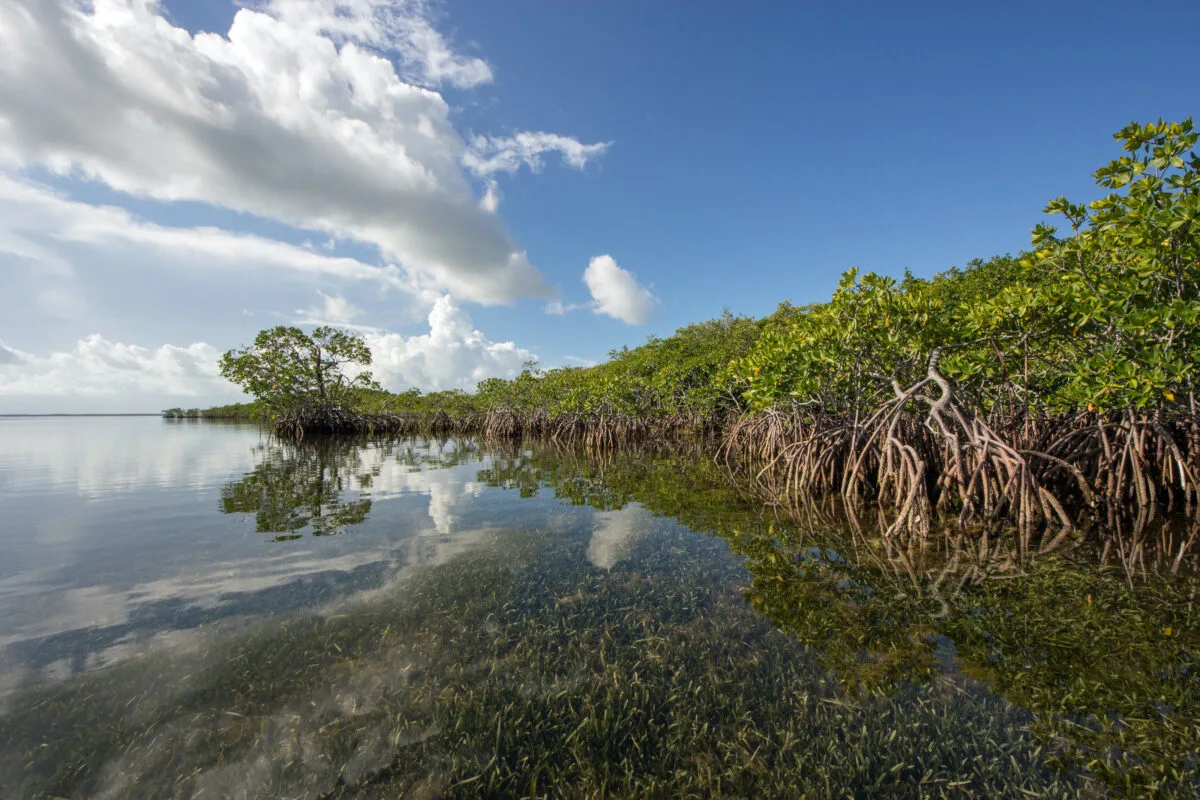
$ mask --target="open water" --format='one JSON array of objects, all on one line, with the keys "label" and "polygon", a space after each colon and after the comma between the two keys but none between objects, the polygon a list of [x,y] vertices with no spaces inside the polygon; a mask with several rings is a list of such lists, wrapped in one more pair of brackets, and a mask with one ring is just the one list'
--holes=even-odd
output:
[{"label": "open water", "polygon": [[792,522],[737,495],[703,453],[587,455],[538,446],[496,448],[456,440],[282,445],[253,425],[143,418],[0,418],[0,797],[867,797],[1192,796],[1200,784],[1195,579],[1190,558],[1163,560],[1176,574],[1146,568],[1147,545],[1132,541],[1079,542],[1041,558],[1016,541],[896,548],[829,509]]}]

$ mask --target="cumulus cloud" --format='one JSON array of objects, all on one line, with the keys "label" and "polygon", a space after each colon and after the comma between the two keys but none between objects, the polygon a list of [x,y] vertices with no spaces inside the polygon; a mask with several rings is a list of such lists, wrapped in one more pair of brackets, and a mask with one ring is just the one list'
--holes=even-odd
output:
[{"label": "cumulus cloud", "polygon": [[549,153],[558,153],[565,165],[578,169],[586,167],[589,161],[600,156],[610,147],[612,143],[583,144],[572,138],[545,132],[522,132],[510,137],[496,137],[478,136],[473,139],[470,147],[463,159],[464,165],[474,173],[481,176],[488,176],[500,172],[515,173],[523,165],[536,173],[543,167],[542,155]]},{"label": "cumulus cloud", "polygon": [[593,299],[592,307],[595,313],[607,315],[631,325],[641,324],[647,321],[657,300],[649,290],[639,284],[630,272],[620,267],[610,255],[602,255],[591,259],[583,277]]},{"label": "cumulus cloud", "polygon": [[398,55],[405,80],[431,86],[449,85],[465,89],[493,81],[492,69],[484,59],[463,56],[454,53],[442,35],[429,23],[427,3],[415,0],[272,0],[264,6],[277,18],[292,27],[313,34],[328,36],[338,43],[355,42]]},{"label": "cumulus cloud", "polygon": [[0,360],[0,396],[84,395],[94,397],[128,394],[186,396],[225,394],[236,394],[236,390],[219,376],[217,363],[220,353],[210,345],[197,342],[186,347],[166,345],[153,349],[110,341],[95,333],[78,341],[73,349],[41,357],[3,347],[10,354],[8,360]]},{"label": "cumulus cloud", "polygon": [[422,390],[471,389],[481,380],[491,377],[512,377],[519,373],[525,361],[537,359],[532,352],[519,347],[513,342],[493,342],[473,327],[469,315],[448,295],[437,300],[428,318],[430,329],[428,334],[407,337],[396,333],[375,332],[365,335],[373,355],[372,370],[377,380],[386,387],[397,390],[414,386]]},{"label": "cumulus cloud", "polygon": [[[162,401],[171,398],[200,398],[192,405],[207,405],[241,399],[240,390],[219,376],[219,349],[201,341],[182,348],[168,344],[154,349],[111,341],[97,333],[79,340],[72,349],[39,356],[0,343],[0,410],[24,408],[18,404],[23,399],[68,398],[70,407],[77,410],[135,410],[100,401],[136,397]],[[343,297],[323,295],[324,305],[307,310],[322,315],[322,319],[302,320],[314,324],[335,324],[356,329],[363,336],[373,355],[372,374],[386,387],[397,391],[415,387],[423,391],[453,389],[469,390],[486,377],[515,377],[526,362],[538,357],[511,341],[494,342],[472,325],[469,315],[449,296],[440,296],[428,315],[429,333],[411,336],[348,323],[359,311]],[[140,399],[143,408],[151,400]]]},{"label": "cumulus cloud", "polygon": [[385,259],[394,260],[425,284],[486,304],[548,294],[540,275],[488,205],[496,202],[478,199],[463,165],[480,175],[540,164],[539,153],[559,151],[569,165],[582,166],[604,148],[549,134],[519,134],[508,139],[485,140],[469,150],[450,122],[450,107],[434,86],[475,86],[491,79],[491,69],[483,60],[457,55],[429,22],[425,3],[414,0],[271,0],[238,10],[227,34],[190,34],[165,20],[155,0],[45,0],[0,5],[0,167],[39,168],[99,181],[120,192],[165,201],[198,201],[377,246]]}]

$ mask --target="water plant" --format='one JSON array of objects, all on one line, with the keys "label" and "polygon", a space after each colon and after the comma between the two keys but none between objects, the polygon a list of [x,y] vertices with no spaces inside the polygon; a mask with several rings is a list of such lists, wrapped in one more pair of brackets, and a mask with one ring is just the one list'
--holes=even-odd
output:
[{"label": "water plant", "polygon": [[1032,713],[1031,729],[1050,764],[1067,770],[1085,768],[1118,797],[1189,796],[1200,790],[1200,629],[1195,595],[1200,587],[1200,563],[1187,546],[1198,532],[1196,522],[1177,517],[1158,524],[1113,529],[1098,539],[1073,538],[1031,549],[1023,538],[958,535],[904,542],[882,535],[879,523],[854,517],[853,507],[830,502],[809,505],[802,517],[766,517],[723,479],[710,460],[673,454],[617,453],[601,459],[534,448],[497,461],[480,475],[493,485],[529,492],[541,485],[571,503],[611,510],[632,502],[719,537],[741,556],[752,578],[742,594],[748,605],[808,649],[849,696],[893,695],[915,681],[959,680],[980,684]]},{"label": "water plant", "polygon": [[664,526],[638,562],[600,571],[583,558],[586,538],[510,529],[489,548],[412,575],[386,590],[314,613],[198,633],[197,652],[151,651],[135,662],[58,684],[32,685],[11,702],[0,733],[0,786],[15,796],[114,796],[379,797],[826,796],[882,793],[898,797],[1000,796],[1020,790],[1046,797],[1095,796],[1097,788],[1080,774],[1060,774],[1042,765],[1024,713],[989,695],[941,681],[908,688],[894,696],[846,697],[808,653],[749,610],[732,585],[740,569],[719,540],[700,540],[680,527]]}]

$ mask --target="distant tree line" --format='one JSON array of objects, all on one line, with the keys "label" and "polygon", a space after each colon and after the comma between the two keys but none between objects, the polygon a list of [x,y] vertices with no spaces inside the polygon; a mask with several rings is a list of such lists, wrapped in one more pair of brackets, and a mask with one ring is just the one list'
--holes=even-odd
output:
[{"label": "distant tree line", "polygon": [[173,419],[257,419],[263,416],[262,407],[256,402],[238,403],[202,409],[196,408],[183,409],[178,407],[166,409],[161,412],[164,418]]}]

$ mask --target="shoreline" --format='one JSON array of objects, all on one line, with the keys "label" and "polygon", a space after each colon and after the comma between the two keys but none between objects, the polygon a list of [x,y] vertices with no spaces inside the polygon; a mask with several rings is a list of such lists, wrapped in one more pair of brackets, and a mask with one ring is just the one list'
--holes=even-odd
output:
[{"label": "shoreline", "polygon": [[[553,414],[547,411],[518,412],[505,409],[454,415],[441,411],[357,415],[337,408],[284,415],[272,421],[275,436],[294,443],[379,436],[475,437],[490,442],[538,441],[605,454],[630,447],[700,445],[719,463],[731,482],[764,505],[796,513],[835,497],[851,506],[876,511],[890,520],[883,533],[886,539],[923,539],[935,534],[1013,530],[1057,540],[1093,528],[1098,521],[1116,525],[1172,513],[1200,520],[1195,484],[1188,479],[1176,484],[1174,471],[1190,476],[1200,472],[1200,419],[1189,415],[1143,418],[1130,410],[1106,415],[1056,415],[1004,425],[962,410],[974,439],[937,436],[925,415],[906,411],[900,403],[886,416],[865,423],[793,409],[765,413],[651,418],[601,414]],[[1110,461],[1097,455],[1101,445],[1120,456]],[[1056,451],[1055,441],[1070,443],[1071,451]]]}]

